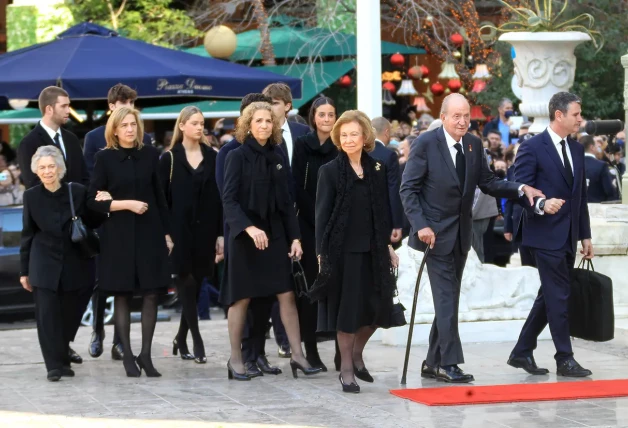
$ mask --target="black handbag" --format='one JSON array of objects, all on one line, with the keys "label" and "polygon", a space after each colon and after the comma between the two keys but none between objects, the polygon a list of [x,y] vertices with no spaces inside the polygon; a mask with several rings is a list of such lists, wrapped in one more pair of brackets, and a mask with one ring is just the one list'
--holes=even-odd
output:
[{"label": "black handbag", "polygon": [[594,270],[592,261],[583,259],[577,268],[573,270],[571,277],[571,287],[569,301],[569,314],[570,336],[586,340],[601,342],[612,340],[614,336],[614,308],[612,279]]},{"label": "black handbag", "polygon": [[71,213],[70,238],[79,251],[82,257],[87,259],[92,258],[99,254],[100,250],[100,242],[98,234],[93,229],[86,227],[81,218],[76,216],[72,193],[71,181],[68,185]]},{"label": "black handbag", "polygon": [[398,277],[398,269],[394,268],[395,282],[395,291],[393,297],[397,297],[397,303],[393,303],[391,311],[391,327],[399,327],[403,326],[407,324],[405,317],[405,312],[406,308],[403,305],[398,298],[398,292],[396,284]]},{"label": "black handbag", "polygon": [[298,297],[308,297],[308,293],[309,291],[306,277],[302,266],[299,260],[295,258],[292,258],[291,269],[293,279],[295,294]]}]

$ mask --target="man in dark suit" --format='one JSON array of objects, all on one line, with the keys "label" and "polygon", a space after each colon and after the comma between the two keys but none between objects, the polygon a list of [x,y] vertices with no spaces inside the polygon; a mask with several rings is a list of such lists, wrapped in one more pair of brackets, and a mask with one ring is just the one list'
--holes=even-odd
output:
[{"label": "man in dark suit", "polygon": [[384,117],[378,117],[371,120],[376,133],[375,149],[369,153],[373,158],[383,163],[386,168],[389,193],[389,205],[391,216],[393,229],[391,237],[391,241],[394,245],[400,242],[402,237],[403,219],[403,209],[399,195],[400,181],[399,160],[395,152],[387,148],[391,138],[390,136],[391,126],[390,122]]},{"label": "man in dark suit", "polygon": [[613,184],[613,177],[611,174],[608,163],[598,160],[596,156],[598,147],[595,142],[593,137],[589,135],[581,136],[580,142],[584,148],[585,156],[585,164],[587,196],[587,201],[593,203],[598,203],[617,199],[617,192]]},{"label": "man in dark suit", "polygon": [[589,260],[594,256],[592,242],[587,197],[584,148],[579,143],[570,139],[569,135],[578,131],[581,121],[581,100],[576,96],[567,92],[561,92],[554,95],[549,102],[550,125],[544,132],[522,143],[515,158],[515,180],[539,188],[547,197],[538,198],[534,207],[525,206],[526,211],[523,216],[522,244],[532,250],[541,281],[541,288],[521,332],[519,339],[510,356],[508,364],[514,367],[523,369],[531,374],[546,375],[548,370],[537,367],[532,354],[537,345],[537,337],[548,324],[556,350],[555,358],[558,376],[582,377],[591,375],[591,371],[583,368],[574,359],[569,333],[568,306],[570,291],[570,275],[573,268],[578,240],[582,242],[582,255]]},{"label": "man in dark suit", "polygon": [[[89,347],[89,353],[91,357],[96,358],[100,356],[103,352],[103,342],[105,337],[104,328],[104,315],[107,296],[98,292],[94,292],[92,296],[93,322],[93,331]],[[95,161],[95,154],[106,147],[106,141],[105,136],[106,124],[87,133],[84,142],[84,156],[87,169],[90,177],[94,169]],[[118,108],[123,107],[134,108],[134,104],[138,96],[136,91],[128,86],[119,83],[110,88],[107,98],[109,109],[111,112]],[[113,345],[111,353],[113,360],[123,360],[123,349],[116,329],[114,327]],[[146,133],[144,133],[143,142],[146,145],[152,145],[152,138]]]},{"label": "man in dark suit", "polygon": [[477,186],[485,193],[498,198],[516,198],[524,193],[532,205],[534,196],[541,196],[540,192],[528,186],[497,179],[489,168],[481,140],[469,133],[470,107],[465,97],[459,94],[451,94],[444,99],[441,110],[442,127],[422,134],[411,146],[410,155],[403,174],[400,192],[403,205],[411,226],[409,245],[416,250],[425,251],[428,245],[431,249],[426,261],[434,301],[435,317],[430,334],[428,355],[422,366],[421,375],[447,382],[464,383],[474,381],[474,376],[463,372],[457,365],[465,362],[458,332],[458,309],[462,275],[472,238],[472,207]]}]

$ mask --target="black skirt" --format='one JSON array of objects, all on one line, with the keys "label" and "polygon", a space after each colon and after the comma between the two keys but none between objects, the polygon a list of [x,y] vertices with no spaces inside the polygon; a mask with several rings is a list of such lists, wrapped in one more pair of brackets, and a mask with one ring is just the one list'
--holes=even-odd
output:
[{"label": "black skirt", "polygon": [[341,270],[338,277],[342,279],[338,286],[331,289],[326,299],[319,301],[318,312],[318,332],[338,331],[346,333],[355,333],[362,327],[368,326],[389,328],[391,302],[382,302],[376,290],[373,280],[372,258],[370,252],[364,252],[358,253],[344,252]]}]

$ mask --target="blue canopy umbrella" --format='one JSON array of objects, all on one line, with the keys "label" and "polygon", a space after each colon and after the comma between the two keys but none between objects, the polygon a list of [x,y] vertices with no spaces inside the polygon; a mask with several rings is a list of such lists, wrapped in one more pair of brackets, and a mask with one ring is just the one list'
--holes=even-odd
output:
[{"label": "blue canopy umbrella", "polygon": [[301,80],[224,61],[200,56],[121,37],[114,31],[92,23],[82,23],[58,35],[55,40],[0,55],[0,97],[36,101],[42,88],[58,85],[68,91],[71,101],[105,99],[109,88],[119,82],[126,84],[137,90],[141,99],[168,97],[168,103],[185,98],[241,98],[250,92],[261,92],[266,85],[279,81],[287,83],[296,99],[301,98]]}]

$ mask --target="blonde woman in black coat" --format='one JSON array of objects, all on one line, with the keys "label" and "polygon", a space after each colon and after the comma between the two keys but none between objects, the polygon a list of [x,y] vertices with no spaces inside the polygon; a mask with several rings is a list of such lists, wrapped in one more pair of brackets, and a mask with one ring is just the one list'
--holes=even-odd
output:
[{"label": "blonde woman in black coat", "polygon": [[[216,254],[223,254],[222,220],[222,205],[215,178],[216,153],[209,145],[203,133],[204,119],[202,112],[197,107],[188,106],[181,111],[175,125],[170,149],[162,155],[160,161],[160,177],[169,205],[172,223],[172,238],[177,244],[172,253],[171,260],[178,295],[182,305],[182,313],[179,330],[173,341],[173,355],[180,351],[182,359],[195,361],[200,364],[206,362],[205,350],[198,323],[197,298],[203,278],[213,276]],[[186,340],[188,328],[194,341],[193,355],[189,352]]]}]

